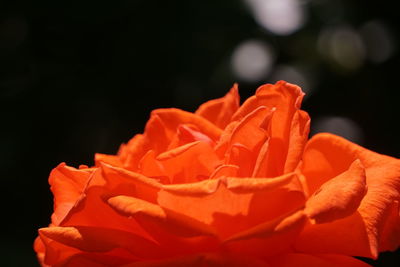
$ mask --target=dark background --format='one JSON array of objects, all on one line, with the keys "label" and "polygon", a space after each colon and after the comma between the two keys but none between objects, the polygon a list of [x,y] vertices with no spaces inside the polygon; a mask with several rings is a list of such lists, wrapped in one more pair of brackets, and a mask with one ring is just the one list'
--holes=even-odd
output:
[{"label": "dark background", "polygon": [[[222,96],[234,82],[238,82],[242,100],[252,94],[260,84],[282,78],[300,83],[309,94],[302,106],[313,118],[313,132],[325,130],[337,132],[370,149],[400,158],[398,93],[399,89],[398,12],[389,1],[330,1],[318,0],[300,1],[305,15],[303,26],[291,33],[277,33],[259,23],[246,1],[233,0],[173,1],[128,0],[124,1],[0,1],[0,155],[2,199],[2,240],[0,249],[4,266],[37,266],[32,244],[38,228],[48,225],[52,208],[52,198],[47,181],[50,170],[63,161],[72,166],[93,164],[93,153],[115,153],[120,144],[142,130],[151,110],[160,107],[176,107],[192,111],[205,100]],[[241,45],[249,41],[266,53],[269,64],[254,77],[242,76],[232,65]],[[383,253],[374,266],[396,266],[395,261],[400,262],[398,253]]]}]

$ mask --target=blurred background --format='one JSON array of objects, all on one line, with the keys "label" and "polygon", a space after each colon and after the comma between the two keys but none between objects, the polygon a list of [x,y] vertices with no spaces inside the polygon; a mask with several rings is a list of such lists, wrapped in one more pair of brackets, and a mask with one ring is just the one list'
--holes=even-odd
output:
[{"label": "blurred background", "polygon": [[[303,106],[312,117],[312,134],[322,131],[334,132],[375,151],[400,158],[399,95],[399,42],[398,11],[391,4],[369,0],[254,0],[152,1],[148,0],[98,1],[45,1],[1,0],[0,5],[0,112],[1,116],[0,153],[2,200],[2,266],[38,266],[31,245],[39,228],[48,225],[52,208],[52,198],[47,181],[50,170],[63,161],[72,166],[92,165],[94,153],[115,153],[122,142],[126,142],[136,133],[142,132],[151,110],[162,107],[175,107],[193,111],[204,101],[223,96],[236,81],[243,99],[253,94],[259,85],[283,79],[300,85],[307,94]],[[400,262],[400,253],[383,253],[374,266],[396,266],[395,261]]]}]

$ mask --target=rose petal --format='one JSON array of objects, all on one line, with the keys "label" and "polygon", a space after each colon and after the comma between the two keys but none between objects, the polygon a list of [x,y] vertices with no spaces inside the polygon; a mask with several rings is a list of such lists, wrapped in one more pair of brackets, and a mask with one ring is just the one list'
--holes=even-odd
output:
[{"label": "rose petal", "polygon": [[299,211],[292,212],[289,214],[285,214],[274,219],[263,223],[256,226],[247,230],[240,232],[224,240],[225,244],[226,243],[234,241],[255,238],[269,238],[274,235],[283,233],[296,227],[301,229],[306,221],[306,217],[303,211],[299,209]]},{"label": "rose petal", "polygon": [[257,267],[270,267],[266,262],[261,260],[239,255],[233,255],[225,253],[226,254],[197,254],[185,256],[156,261],[147,261],[137,262],[125,265],[122,267],[184,267],[188,266],[193,267],[221,267],[225,266],[238,267],[248,266]]},{"label": "rose petal", "polygon": [[34,243],[34,251],[36,252],[37,256],[37,258],[41,266],[45,266],[44,260],[45,258],[45,247],[43,243],[43,242],[39,236],[35,238]]},{"label": "rose petal", "polygon": [[[331,178],[347,170],[351,163],[359,158],[365,169],[368,191],[363,199],[357,212],[351,216],[322,225],[311,225],[302,233],[296,246],[298,250],[310,252],[336,253],[376,258],[379,251],[389,247],[393,249],[398,246],[400,241],[395,244],[378,246],[390,241],[386,239],[389,233],[396,233],[396,229],[388,229],[388,221],[398,220],[398,214],[392,212],[392,204],[400,198],[400,160],[370,151],[335,135],[325,133],[315,135],[308,143],[305,149],[301,171],[305,178],[305,184],[310,194]],[[382,235],[385,229],[386,234]]]},{"label": "rose petal", "polygon": [[[246,100],[234,115],[232,120],[239,120],[254,110],[261,106],[265,106],[269,109],[275,108],[276,110],[271,120],[272,127],[270,131],[268,152],[265,157],[267,162],[266,166],[271,166],[269,170],[265,172],[265,176],[272,177],[283,174],[285,169],[292,170],[296,163],[295,160],[299,158],[299,150],[303,145],[304,139],[303,135],[309,133],[305,130],[308,126],[306,116],[302,115],[297,119],[295,115],[300,107],[304,94],[298,86],[282,81],[280,81],[275,84],[267,84],[258,88],[255,95]],[[296,137],[296,126],[302,132],[300,137]],[[289,141],[293,147],[294,151],[289,151]],[[296,122],[299,118],[301,122],[299,126]],[[285,166],[287,156],[289,161]]]},{"label": "rose petal", "polygon": [[85,189],[84,193],[61,223],[62,226],[88,226],[110,228],[130,232],[151,239],[151,238],[141,227],[135,220],[131,220],[123,216],[118,215],[110,206],[106,204],[103,200],[112,196],[124,194],[143,198],[149,201],[155,201],[160,185],[152,179],[115,167],[106,164],[102,164],[101,168],[97,169],[92,176]]},{"label": "rose petal", "polygon": [[210,175],[219,164],[221,164],[221,160],[218,158],[210,144],[200,141],[195,141],[197,142],[190,143],[165,152],[158,155],[156,159],[153,159],[153,162],[156,161],[160,163],[162,172],[158,175],[163,175],[169,178],[170,183],[187,183],[194,182],[205,179],[208,179]]},{"label": "rose petal", "polygon": [[288,146],[288,151],[284,167],[284,174],[289,172],[294,171],[300,161],[305,146],[307,142],[310,128],[310,118],[307,112],[301,110],[297,110],[293,117],[292,124],[290,128],[290,134]]},{"label": "rose petal", "polygon": [[73,256],[73,255],[77,254],[81,252],[79,249],[72,247],[66,245],[58,242],[39,233],[39,238],[41,241],[43,245],[44,255],[42,261],[44,264],[42,265],[47,267],[52,266],[63,266],[63,263]]},{"label": "rose petal", "polygon": [[[107,267],[107,265],[95,260],[93,260],[80,254],[75,254],[63,262],[59,264],[56,266],[55,267],[59,266],[66,267]],[[95,256],[91,254],[90,256],[93,258]]]},{"label": "rose petal", "polygon": [[224,248],[234,253],[249,255],[255,258],[260,258],[266,260],[273,255],[286,251],[291,250],[291,247],[296,237],[303,227],[306,221],[306,217],[301,209],[297,211],[291,212],[265,222],[247,230],[238,233],[226,239],[223,245]]},{"label": "rose petal", "polygon": [[314,255],[310,254],[290,253],[285,253],[287,254],[282,254],[269,260],[270,265],[276,267],[294,267],[292,266],[301,267],[322,267],[320,266],[329,267],[372,267],[366,263],[352,257],[341,255],[319,254]]},{"label": "rose petal", "polygon": [[[129,171],[122,168],[115,167],[105,164],[101,165],[102,176],[99,180],[103,179],[103,182],[107,183],[108,188],[112,193],[112,188],[120,187],[120,184],[127,183],[131,183],[131,189],[135,189],[134,196],[154,203],[156,202],[156,197],[157,193],[162,186],[159,182],[144,175],[134,172]],[[133,192],[132,191],[127,192]]]},{"label": "rose petal", "polygon": [[143,260],[143,258],[139,258],[135,256],[130,252],[122,248],[116,248],[106,252],[80,252],[73,255],[62,262],[53,267],[94,267],[119,266],[131,263],[131,262],[135,262],[139,260]]},{"label": "rose petal", "polygon": [[399,203],[400,202],[396,201],[390,206],[389,211],[388,218],[383,228],[383,231],[380,238],[380,242],[379,245],[380,251],[394,251],[398,248],[399,244],[400,236],[400,216]]},{"label": "rose petal", "polygon": [[216,237],[216,233],[212,227],[187,216],[181,213],[175,212],[136,198],[125,196],[116,196],[107,200],[108,204],[117,212],[122,215],[135,220],[166,250],[173,254],[192,253],[199,251],[210,251],[216,249],[219,242]]},{"label": "rose petal", "polygon": [[55,168],[50,172],[49,182],[51,186],[51,190],[54,196],[54,212],[52,215],[52,222],[54,225],[58,225],[68,213],[75,204],[77,200],[81,197],[86,184],[88,181],[92,171],[79,170],[71,167],[67,167],[65,163],[61,163]]},{"label": "rose petal", "polygon": [[123,167],[123,163],[118,155],[110,155],[98,153],[96,153],[95,156],[95,164],[97,167],[100,166],[101,161],[102,162],[110,165],[119,167]]},{"label": "rose petal", "polygon": [[213,140],[218,140],[222,132],[222,130],[215,125],[204,118],[195,114],[178,109],[172,108],[167,109],[158,109],[151,112],[151,117],[159,117],[163,124],[163,128],[166,132],[170,141],[174,135],[179,125],[184,124],[192,124],[196,126],[201,132],[208,136]]},{"label": "rose petal", "polygon": [[[233,191],[240,193],[253,193],[259,191],[269,190],[273,190],[279,187],[287,185],[290,183],[296,183],[297,178],[296,174],[292,173],[287,174],[273,178],[260,178],[256,179],[252,178],[242,178],[230,177],[223,180],[226,184],[227,188]],[[297,191],[301,191],[300,185],[301,184],[297,183]]]},{"label": "rose petal", "polygon": [[201,235],[215,235],[214,230],[207,225],[196,220],[179,213],[175,212],[136,198],[127,196],[117,196],[108,199],[108,204],[115,210],[123,216],[132,217],[140,221],[142,225],[145,224],[148,226],[147,222],[153,222],[154,226],[163,228],[168,232],[178,236],[189,237]]},{"label": "rose petal", "polygon": [[270,120],[274,113],[274,109],[269,109],[263,106],[261,106],[256,109],[244,117],[236,126],[231,134],[230,143],[233,144],[237,143],[242,145],[249,149],[252,152],[256,153],[257,151],[256,149],[260,147],[262,143],[264,143],[267,137],[267,133],[265,129],[260,127],[264,122],[266,120]]},{"label": "rose petal", "polygon": [[232,115],[236,112],[239,106],[239,99],[238,88],[237,84],[234,84],[230,91],[223,97],[221,98],[211,100],[204,103],[196,110],[195,114],[196,114],[205,118],[219,127],[219,128],[224,129],[231,120]]},{"label": "rose petal", "polygon": [[247,115],[242,119],[240,121],[233,130],[230,137],[227,153],[225,153],[225,163],[227,164],[239,166],[238,173],[238,177],[249,176],[254,172],[256,161],[256,156],[268,138],[268,126],[275,109],[270,110],[263,106],[261,106]]},{"label": "rose petal", "polygon": [[157,244],[146,239],[128,232],[105,228],[76,226],[77,227],[55,227],[41,228],[39,231],[39,235],[55,241],[61,244],[78,249],[79,250],[87,252],[105,252],[110,251],[115,248],[124,248],[137,257],[151,259],[165,257],[165,252]]},{"label": "rose petal", "polygon": [[171,179],[167,173],[166,172],[162,163],[156,159],[157,156],[155,151],[153,150],[149,150],[141,159],[138,165],[138,169],[137,172],[145,176],[152,178],[158,182],[163,184],[167,184],[171,183]]},{"label": "rose petal", "polygon": [[315,191],[313,195],[307,200],[305,212],[313,222],[318,223],[330,222],[331,221],[349,216],[357,210],[366,192],[365,170],[360,161],[357,160],[352,163],[348,170],[330,180],[322,185],[318,191]]},{"label": "rose petal", "polygon": [[[258,183],[252,181],[258,179],[244,178],[243,182],[236,178],[213,179],[199,185],[203,187],[202,194],[187,194],[185,190],[192,189],[189,185],[177,187],[172,186],[164,187],[158,194],[158,202],[160,206],[173,210],[177,212],[184,211],[186,215],[200,221],[217,229],[219,235],[222,239],[250,228],[261,223],[286,213],[305,204],[303,192],[294,189],[291,181],[298,178],[293,176],[289,178],[279,178],[275,181],[260,180]],[[248,189],[258,187],[253,191]]]},{"label": "rose petal", "polygon": [[237,174],[239,169],[240,168],[236,165],[223,164],[216,168],[212,174],[210,175],[209,179],[215,179],[221,177],[229,177],[227,176],[233,177],[237,176]]},{"label": "rose petal", "polygon": [[177,134],[179,141],[179,145],[183,145],[183,144],[192,142],[199,141],[205,142],[213,146],[215,145],[213,141],[206,135],[201,132],[197,129],[193,129],[195,128],[188,125],[180,125],[177,130]]},{"label": "rose petal", "polygon": [[204,197],[213,193],[219,188],[220,180],[218,179],[211,179],[209,180],[205,180],[198,182],[182,184],[178,184],[164,185],[162,187],[163,191],[170,192],[175,195],[185,196],[192,197]]},{"label": "rose petal", "polygon": [[300,108],[301,104],[304,94],[301,90],[301,88],[293,84],[288,83],[284,81],[279,81],[275,84],[266,84],[259,87],[256,92],[255,96],[252,96],[245,101],[234,115],[232,120],[236,120],[241,117],[260,106],[266,106],[270,108],[275,107],[281,107],[285,109]]}]

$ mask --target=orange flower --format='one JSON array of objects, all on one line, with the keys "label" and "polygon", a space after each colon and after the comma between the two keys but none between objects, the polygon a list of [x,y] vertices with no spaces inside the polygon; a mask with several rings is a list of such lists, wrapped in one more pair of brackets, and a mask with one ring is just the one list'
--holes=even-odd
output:
[{"label": "orange flower", "polygon": [[42,266],[267,266],[275,267],[302,266],[370,266],[352,256],[376,258],[381,251],[395,250],[400,242],[399,200],[400,196],[400,160],[375,153],[332,134],[318,134],[308,140],[310,120],[308,114],[300,109],[303,93],[297,86],[281,81],[274,85],[263,85],[239,107],[239,99],[236,84],[225,97],[204,103],[194,114],[177,109],[161,109],[153,111],[143,134],[138,134],[119,150],[117,155],[96,154],[96,166],[92,168],[82,166],[78,169],[61,164],[52,171],[49,179],[54,197],[54,211],[50,226],[39,230],[39,236],[35,242],[35,249]]}]

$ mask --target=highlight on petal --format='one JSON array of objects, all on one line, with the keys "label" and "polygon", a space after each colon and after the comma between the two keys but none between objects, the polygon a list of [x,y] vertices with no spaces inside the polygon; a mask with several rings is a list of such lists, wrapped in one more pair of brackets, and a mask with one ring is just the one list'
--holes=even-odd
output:
[{"label": "highlight on petal", "polygon": [[[379,246],[389,241],[387,231],[394,234],[398,232],[390,221],[397,221],[399,214],[393,211],[393,204],[400,199],[400,160],[370,151],[333,134],[324,133],[315,135],[308,143],[305,149],[301,171],[304,176],[304,185],[310,193],[314,192],[323,184],[348,169],[355,160],[359,159],[365,170],[366,182],[368,189],[358,208],[356,213],[342,219],[331,222],[327,224],[307,226],[299,238],[296,247],[299,251],[310,252],[335,253],[376,258],[379,252],[389,248],[394,249],[399,246],[400,240],[395,244]],[[316,240],[323,240],[321,243]],[[332,236],[332,232],[337,233]]]},{"label": "highlight on petal", "polygon": [[[298,209],[304,205],[304,195],[300,188],[300,184],[295,176],[291,175],[284,177],[280,177],[276,179],[260,179],[257,183],[256,179],[246,178],[224,177],[209,180],[199,183],[192,187],[192,185],[164,186],[163,190],[159,191],[157,200],[160,206],[177,212],[184,211],[184,214],[213,227],[217,232],[219,237],[223,239],[267,221],[271,220],[294,209]],[[203,188],[200,193],[192,189],[197,187]],[[193,194],[188,194],[186,190],[192,190]]]},{"label": "highlight on petal", "polygon": [[110,206],[119,213],[125,216],[131,216],[136,219],[139,220],[142,225],[145,224],[146,229],[150,222],[152,229],[154,226],[163,228],[168,232],[176,235],[185,237],[201,235],[215,235],[214,230],[208,226],[192,218],[161,207],[139,199],[127,196],[117,196],[111,198],[107,201]]},{"label": "highlight on petal", "polygon": [[293,173],[289,173],[272,179],[270,178],[260,178],[256,179],[252,178],[238,178],[232,177],[224,178],[223,180],[226,184],[227,188],[233,191],[244,193],[253,193],[258,191],[271,190],[275,189],[279,187],[287,185],[291,183],[297,185],[297,190],[301,192],[303,190],[299,187],[301,186],[299,182],[297,182],[297,176]]},{"label": "highlight on petal", "polygon": [[[162,187],[163,191],[171,193],[179,196],[198,197],[202,196],[202,197],[215,193],[219,187],[221,181],[218,179],[208,179],[210,180],[205,180],[198,182],[183,184],[179,184],[163,185]],[[160,193],[159,196],[160,198]]]},{"label": "highlight on petal", "polygon": [[294,115],[290,129],[290,135],[288,145],[288,152],[285,163],[284,168],[284,173],[290,172],[295,170],[295,169],[299,163],[303,153],[304,148],[307,142],[310,129],[310,118],[308,113],[302,110],[297,110]]},{"label": "highlight on petal", "polygon": [[221,161],[215,153],[212,147],[207,142],[197,141],[167,151],[158,155],[152,162],[159,162],[162,170],[161,175],[166,175],[169,179],[170,183],[175,184],[195,182],[205,179],[208,179],[210,175],[219,164],[221,164]]}]

